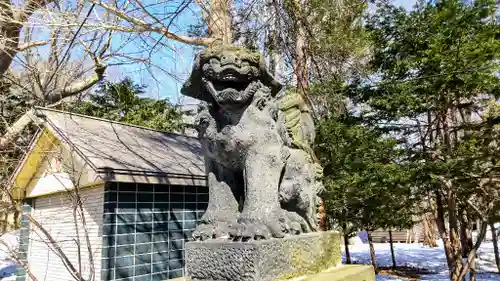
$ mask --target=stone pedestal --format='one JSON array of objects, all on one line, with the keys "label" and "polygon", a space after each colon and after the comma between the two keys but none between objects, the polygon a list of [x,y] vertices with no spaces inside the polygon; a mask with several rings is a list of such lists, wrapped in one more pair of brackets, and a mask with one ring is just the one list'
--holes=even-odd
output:
[{"label": "stone pedestal", "polygon": [[199,281],[270,281],[283,280],[318,273],[341,264],[340,233],[331,232],[319,232],[287,237],[282,239],[272,239],[260,241],[244,242],[233,242],[213,240],[200,242],[190,242],[186,243],[185,255],[186,259],[186,276],[188,280]]}]

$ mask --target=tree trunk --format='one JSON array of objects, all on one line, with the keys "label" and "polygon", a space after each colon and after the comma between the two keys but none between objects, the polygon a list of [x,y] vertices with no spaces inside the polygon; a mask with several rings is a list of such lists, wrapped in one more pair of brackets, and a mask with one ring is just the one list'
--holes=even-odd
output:
[{"label": "tree trunk", "polygon": [[423,236],[423,240],[424,240],[423,244],[432,248],[437,247],[437,243],[435,238],[434,229],[433,223],[429,217],[428,214],[424,214],[422,218]]},{"label": "tree trunk", "polygon": [[297,35],[295,45],[296,59],[295,68],[295,72],[297,79],[297,85],[299,90],[304,96],[307,95],[309,86],[309,75],[307,65],[308,60],[306,50],[306,34],[305,29],[300,22],[298,22]]},{"label": "tree trunk", "polygon": [[[11,19],[12,22],[9,22],[9,18],[7,18],[7,22],[0,24],[0,76],[2,76],[9,68],[13,60],[16,55],[18,50],[20,32],[22,26],[14,23],[14,18]],[[5,8],[0,6],[1,9],[7,9]],[[10,10],[10,7],[7,8]]]},{"label": "tree trunk", "polygon": [[498,244],[496,230],[494,224],[495,223],[490,223],[490,230],[491,232],[494,249],[495,261],[497,268],[497,269],[500,274],[500,258]]},{"label": "tree trunk", "polygon": [[397,265],[394,251],[394,246],[393,241],[392,230],[389,230],[390,249],[391,249],[392,266],[393,269],[395,269]]},{"label": "tree trunk", "polygon": [[370,250],[370,254],[372,265],[373,266],[376,273],[378,273],[378,269],[376,261],[375,251],[372,238],[371,233],[370,231],[367,231],[368,239]]},{"label": "tree trunk", "polygon": [[346,264],[350,264],[352,263],[349,248],[349,238],[348,234],[347,234],[344,229],[343,237],[344,237],[345,250],[346,260]]},{"label": "tree trunk", "polygon": [[475,262],[474,259],[476,258],[477,252],[477,251],[485,237],[487,231],[487,227],[488,225],[486,221],[482,221],[477,239],[477,240],[473,246],[467,258],[465,265],[462,265],[462,263],[460,263],[461,267],[459,271],[459,273],[455,279],[452,279],[452,281],[461,281],[465,279],[465,276],[470,269],[472,272],[472,266],[476,267],[475,266]]},{"label": "tree trunk", "polygon": [[467,246],[469,250],[473,249],[474,245],[472,234],[472,226],[471,221],[472,220],[468,219],[468,222],[466,226],[466,240]]},{"label": "tree trunk", "polygon": [[319,198],[319,202],[318,213],[318,226],[320,231],[325,231],[327,230],[326,221],[326,212],[323,199],[321,198]]},{"label": "tree trunk", "polygon": [[346,210],[344,209],[343,208],[342,215],[343,219],[342,220],[342,227],[344,240],[345,248],[346,262],[347,264],[351,264],[352,263],[349,249],[349,244],[348,246],[349,240],[349,232],[347,228],[346,214]]},{"label": "tree trunk", "polygon": [[441,196],[438,190],[435,191],[436,195],[436,199],[437,217],[437,224],[440,236],[443,241],[448,268],[451,269],[453,261],[451,257],[451,247],[445,223],[444,213],[444,209]]},{"label": "tree trunk", "polygon": [[3,234],[7,232],[8,230],[8,213],[9,215],[8,211],[4,211],[6,212],[2,213],[2,226],[1,233]]},{"label": "tree trunk", "polygon": [[451,281],[459,281],[459,275],[462,269],[462,257],[461,246],[458,221],[456,203],[456,195],[449,189],[448,196],[448,213],[449,223],[450,243],[451,249],[452,267],[450,270]]},{"label": "tree trunk", "polygon": [[471,281],[476,281],[476,263],[475,259],[472,259],[470,266],[469,279]]},{"label": "tree trunk", "polygon": [[460,238],[462,250],[462,258],[466,258],[471,250],[473,246],[472,233],[472,227],[471,222],[468,218],[465,211],[460,214]]},{"label": "tree trunk", "polygon": [[214,38],[216,43],[221,44],[228,45],[233,43],[233,39],[232,16],[230,11],[232,4],[232,0],[213,0],[207,5],[201,1],[197,1],[200,5],[204,11],[208,12],[205,16],[204,20],[207,26],[209,35],[210,37]]},{"label": "tree trunk", "polygon": [[22,24],[21,22],[16,21],[13,7],[10,1],[0,1],[0,18],[2,18],[2,21],[0,21],[0,77],[4,75],[9,68],[14,58],[18,51],[18,48]]},{"label": "tree trunk", "polygon": [[292,65],[297,84],[297,90],[314,114],[313,106],[310,98],[309,97],[309,70],[308,66],[309,62],[308,49],[308,35],[307,30],[308,20],[307,15],[303,8],[307,6],[309,0],[293,0],[293,10],[289,11],[292,15],[293,25],[295,38],[294,54]]},{"label": "tree trunk", "polygon": [[[20,219],[21,213],[20,208],[16,207],[16,209],[12,212],[14,212],[13,217],[14,225],[14,229],[18,229],[16,228],[20,227],[21,223]],[[21,207],[22,209],[22,206]]]},{"label": "tree trunk", "polygon": [[[461,267],[461,254],[460,249],[456,252],[457,244],[453,244],[457,242],[457,234],[451,234],[452,230],[450,224],[450,233],[449,235],[445,223],[444,208],[441,195],[437,186],[435,192],[436,197],[437,219],[437,224],[440,235],[443,241],[444,248],[451,281],[458,281],[458,274],[460,271],[456,268]],[[458,248],[460,247],[460,243],[458,240]],[[451,238],[452,235],[455,238]],[[458,259],[456,258],[458,253]]]},{"label": "tree trunk", "polygon": [[467,239],[467,229],[465,221],[462,220],[460,223],[460,238],[462,250],[462,258],[466,258],[470,250]]},{"label": "tree trunk", "polygon": [[19,46],[22,26],[27,23],[30,16],[39,9],[52,2],[52,0],[47,1],[33,0],[27,0],[22,2],[24,5],[20,7],[16,7],[9,1],[0,1],[0,18],[2,19],[0,22],[0,77],[4,75],[7,70],[9,69],[14,57],[23,49],[27,48],[31,45],[36,46],[40,44],[29,44],[32,42],[27,42],[25,47]]},{"label": "tree trunk", "polygon": [[304,10],[307,0],[293,0],[291,9],[290,11],[294,25],[293,27],[295,35],[294,39],[295,43],[294,49],[293,68],[294,72],[297,83],[297,88],[300,93],[304,95],[308,93],[309,83],[309,74],[307,66],[308,61],[307,52],[307,34],[306,29],[307,19]]},{"label": "tree trunk", "polygon": [[430,236],[430,228],[429,223],[428,223],[426,214],[423,214],[422,217],[423,238],[423,245],[426,246],[432,247],[431,244],[432,244]]}]

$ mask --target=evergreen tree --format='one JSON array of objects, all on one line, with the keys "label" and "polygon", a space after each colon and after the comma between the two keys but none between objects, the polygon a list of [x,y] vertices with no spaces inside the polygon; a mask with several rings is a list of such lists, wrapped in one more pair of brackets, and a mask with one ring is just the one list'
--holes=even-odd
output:
[{"label": "evergreen tree", "polygon": [[[387,3],[380,4],[375,14],[367,20],[367,28],[373,41],[373,58],[370,65],[373,75],[370,79],[359,79],[352,87],[351,96],[358,105],[364,105],[363,117],[365,121],[384,129],[391,130],[406,147],[416,173],[415,186],[421,188],[421,193],[433,198],[437,211],[437,226],[444,243],[451,281],[463,280],[470,268],[474,266],[474,257],[487,229],[489,218],[493,213],[498,200],[498,143],[498,99],[500,91],[500,81],[497,74],[500,51],[500,27],[497,16],[497,5],[494,1],[482,0],[469,2],[454,0],[443,0],[434,2],[420,2],[411,13]],[[481,221],[477,242],[467,250],[467,262],[463,263],[460,236],[460,225],[466,225],[473,215]],[[471,281],[475,278],[471,271]]]},{"label": "evergreen tree", "polygon": [[160,130],[175,132],[182,132],[183,128],[182,113],[178,107],[171,104],[168,100],[164,99],[159,100],[140,96],[145,94],[146,86],[135,84],[130,78],[126,78],[116,83],[107,81],[99,85],[98,89],[94,93],[90,94],[83,100],[76,101],[67,107],[70,111],[87,115],[130,124],[138,125]]},{"label": "evergreen tree", "polygon": [[[406,228],[412,225],[411,213],[414,202],[410,183],[411,178],[411,170],[408,165],[404,163],[404,150],[398,148],[395,139],[383,135],[381,131],[360,124],[357,118],[344,115],[339,117],[331,117],[318,122],[318,130],[316,152],[324,168],[325,184],[327,191],[325,195],[325,203],[329,218],[334,220],[343,230],[347,254],[348,250],[347,240],[355,230],[363,229],[369,233],[379,228]],[[373,246],[370,240],[372,262],[375,269],[377,268]]]}]

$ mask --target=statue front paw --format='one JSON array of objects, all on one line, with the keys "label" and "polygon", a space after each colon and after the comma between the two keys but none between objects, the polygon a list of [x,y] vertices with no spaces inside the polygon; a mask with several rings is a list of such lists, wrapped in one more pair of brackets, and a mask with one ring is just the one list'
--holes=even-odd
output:
[{"label": "statue front paw", "polygon": [[286,235],[296,235],[313,231],[305,219],[296,213],[283,210],[279,210],[269,214],[247,215],[242,214],[238,220],[238,224],[233,224],[229,226],[229,234],[232,240],[237,241],[241,241],[260,240],[274,238],[282,238]]},{"label": "statue front paw", "polygon": [[196,228],[192,236],[195,241],[203,241],[213,239],[229,239],[229,235],[230,229],[232,224],[227,222],[212,222],[208,223],[203,223]]},{"label": "statue front paw", "polygon": [[239,241],[260,240],[274,238],[281,238],[285,236],[285,230],[281,224],[283,212],[280,210],[269,214],[263,213],[248,214],[242,213],[239,218],[237,224],[231,226],[229,233],[232,240]]}]

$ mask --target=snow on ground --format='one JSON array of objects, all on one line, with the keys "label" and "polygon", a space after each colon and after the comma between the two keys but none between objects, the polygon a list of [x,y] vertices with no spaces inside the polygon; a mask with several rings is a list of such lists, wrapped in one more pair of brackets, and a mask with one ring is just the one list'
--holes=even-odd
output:
[{"label": "snow on ground", "polygon": [[[447,268],[444,250],[441,243],[437,248],[424,247],[422,244],[412,244],[394,243],[397,266],[410,266],[424,268],[432,272],[432,274],[428,274],[422,275],[420,280],[437,281],[449,281]],[[483,243],[478,252],[479,259],[477,259],[478,267],[477,281],[500,281],[500,274],[497,274],[492,243]],[[371,264],[368,244],[356,244],[349,247],[353,263],[366,264]],[[392,266],[390,247],[389,243],[375,243],[375,250],[378,266]],[[385,276],[377,276],[377,281],[398,281],[405,280]],[[343,261],[345,264],[345,253],[343,249]]]},{"label": "snow on ground", "polygon": [[0,242],[0,280],[4,281],[8,281],[15,280],[16,277],[15,274],[17,270],[17,266],[15,262],[10,259],[7,253],[7,247],[3,244],[4,243],[13,249],[17,249],[19,240],[19,230],[11,232],[2,235],[0,238],[3,243]]},{"label": "snow on ground", "polygon": [[[425,247],[421,244],[412,244],[394,243],[395,253],[398,266],[410,266],[424,268],[432,272],[432,274],[424,274],[420,280],[433,281],[447,281],[449,280],[444,251],[442,243],[436,248]],[[477,281],[500,281],[500,274],[496,274],[497,270],[494,257],[493,246],[491,242],[483,243],[478,252],[478,272]],[[361,234],[359,238],[351,240],[357,245],[350,245],[351,258],[354,263],[363,264],[371,264],[368,244],[362,243],[366,240]],[[5,247],[0,242],[0,281],[6,281],[15,280],[16,264],[9,258],[5,252]],[[375,249],[378,266],[392,266],[390,247],[389,243],[375,243]],[[19,230],[1,235],[0,240],[4,241],[12,248],[17,248],[19,239]],[[402,281],[404,280],[385,276],[377,276],[377,281]],[[343,261],[345,264],[345,255],[343,255]]]}]

